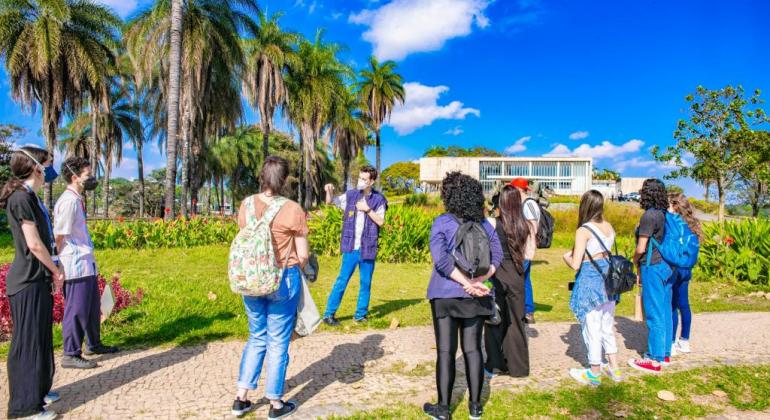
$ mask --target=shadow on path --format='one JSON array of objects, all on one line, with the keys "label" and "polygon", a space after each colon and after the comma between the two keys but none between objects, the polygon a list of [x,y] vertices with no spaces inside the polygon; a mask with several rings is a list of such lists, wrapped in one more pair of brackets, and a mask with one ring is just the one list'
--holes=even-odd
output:
[{"label": "shadow on path", "polygon": [[362,380],[365,375],[365,362],[379,359],[384,356],[384,351],[381,345],[385,337],[381,334],[367,335],[360,343],[348,343],[337,345],[330,354],[314,363],[287,381],[288,388],[293,388],[304,384],[301,391],[292,397],[300,405],[308,401],[332,383],[338,381],[348,385]]}]

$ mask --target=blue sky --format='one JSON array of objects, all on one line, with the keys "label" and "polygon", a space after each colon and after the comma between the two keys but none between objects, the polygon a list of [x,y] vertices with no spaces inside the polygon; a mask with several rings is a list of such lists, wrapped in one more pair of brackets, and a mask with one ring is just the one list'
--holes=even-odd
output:
[{"label": "blue sky", "polygon": [[[326,39],[347,46],[341,58],[359,70],[371,54],[395,61],[407,84],[407,103],[396,109],[388,126],[383,131],[383,165],[419,158],[429,145],[480,145],[521,156],[537,156],[548,154],[594,156],[596,167],[620,170],[624,176],[661,176],[669,172],[665,166],[651,160],[649,146],[671,144],[675,123],[684,116],[685,96],[701,84],[711,89],[739,83],[750,91],[756,88],[770,89],[770,57],[767,53],[767,42],[770,38],[770,2],[758,0],[714,1],[561,1],[527,0],[288,0],[259,2],[268,13],[283,11],[282,24],[311,38],[318,28],[326,28]],[[7,75],[0,79],[2,121],[15,123],[29,129],[24,142],[43,143],[39,133],[40,114],[24,115],[8,93]],[[148,3],[141,0],[102,0],[127,17]],[[130,149],[116,175],[134,178],[136,162]],[[153,144],[145,150],[149,168],[162,167],[164,161]],[[692,182],[680,182],[692,194],[700,193]],[[249,110],[247,122],[257,122],[255,114]],[[373,160],[373,149],[366,154]]]}]

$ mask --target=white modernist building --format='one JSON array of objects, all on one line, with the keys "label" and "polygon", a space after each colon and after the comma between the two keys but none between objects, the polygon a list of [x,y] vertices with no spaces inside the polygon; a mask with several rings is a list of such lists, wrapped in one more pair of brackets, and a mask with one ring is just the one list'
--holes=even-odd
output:
[{"label": "white modernist building", "polygon": [[548,187],[558,194],[563,195],[579,195],[592,188],[592,182],[593,162],[592,158],[586,158],[526,157],[425,157],[420,159],[420,179],[423,189],[427,191],[436,191],[447,172],[458,171],[474,177],[482,183],[485,193],[491,192],[498,181],[507,182],[514,178],[521,177],[538,183],[542,186]]}]

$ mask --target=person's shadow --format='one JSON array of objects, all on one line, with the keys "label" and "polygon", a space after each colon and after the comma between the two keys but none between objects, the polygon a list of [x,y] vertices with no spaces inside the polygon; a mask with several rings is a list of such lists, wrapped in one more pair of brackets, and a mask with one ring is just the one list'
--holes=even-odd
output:
[{"label": "person's shadow", "polygon": [[624,317],[616,317],[616,329],[618,334],[623,338],[625,347],[630,350],[634,350],[642,354],[646,353],[647,347],[647,335],[648,331],[645,323],[637,321]]},{"label": "person's shadow", "polygon": [[560,336],[562,342],[567,345],[567,348],[565,354],[583,366],[587,363],[587,353],[582,335],[582,330],[580,324],[571,324],[567,333]]},{"label": "person's shadow", "polygon": [[287,387],[292,388],[304,385],[301,391],[292,398],[300,405],[308,401],[330,384],[337,381],[347,384],[351,384],[362,380],[365,375],[365,362],[373,360],[377,360],[384,356],[384,351],[381,344],[385,337],[381,334],[367,335],[360,343],[347,343],[338,345],[324,358],[315,362],[287,381]]}]

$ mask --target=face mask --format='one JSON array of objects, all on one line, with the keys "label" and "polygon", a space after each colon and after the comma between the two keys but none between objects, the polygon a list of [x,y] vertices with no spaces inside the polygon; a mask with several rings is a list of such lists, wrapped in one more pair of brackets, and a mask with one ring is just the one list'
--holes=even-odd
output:
[{"label": "face mask", "polygon": [[359,190],[363,190],[367,188],[368,186],[368,184],[364,181],[360,179],[359,178],[357,185],[357,189]]},{"label": "face mask", "polygon": [[96,189],[98,185],[98,183],[97,179],[93,176],[89,176],[87,179],[82,182],[82,185],[85,191],[92,191]]},{"label": "face mask", "polygon": [[44,169],[44,177],[45,183],[50,183],[54,181],[58,176],[58,174],[55,169],[51,166],[46,166]]}]

